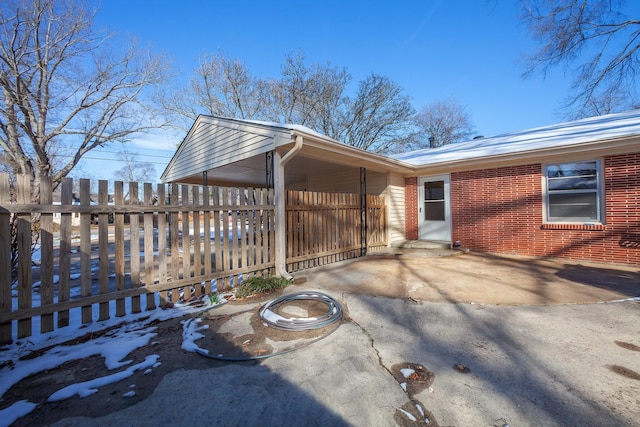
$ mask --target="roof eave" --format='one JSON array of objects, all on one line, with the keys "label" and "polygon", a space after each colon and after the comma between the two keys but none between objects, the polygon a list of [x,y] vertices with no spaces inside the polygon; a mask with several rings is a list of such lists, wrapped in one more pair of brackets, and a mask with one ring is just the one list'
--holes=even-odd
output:
[{"label": "roof eave", "polygon": [[553,161],[564,161],[569,156],[584,158],[589,157],[593,158],[608,155],[614,155],[640,151],[639,145],[640,135],[634,135],[629,137],[615,138],[559,147],[552,147],[541,149],[535,149],[513,153],[490,155],[479,157],[414,165],[414,169],[417,174],[431,174],[445,170],[453,171],[481,169],[521,164],[531,161],[535,163],[545,163]]},{"label": "roof eave", "polygon": [[416,167],[408,163],[379,154],[359,149],[348,145],[327,137],[317,134],[304,132],[298,129],[291,129],[292,141],[295,141],[296,136],[302,136],[304,145],[311,148],[337,154],[346,157],[352,161],[344,162],[352,165],[354,160],[375,167],[386,170],[401,173],[412,173]]}]

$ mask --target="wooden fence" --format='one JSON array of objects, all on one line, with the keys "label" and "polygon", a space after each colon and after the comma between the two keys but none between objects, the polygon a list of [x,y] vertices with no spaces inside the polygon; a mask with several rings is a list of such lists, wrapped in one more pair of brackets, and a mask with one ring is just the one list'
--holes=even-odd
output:
[{"label": "wooden fence", "polygon": [[[356,194],[344,194],[297,191],[288,191],[286,202],[287,224],[287,265],[290,272],[361,256],[365,251],[374,250],[387,245],[386,220],[386,208],[383,196],[366,195],[366,221],[364,221],[361,196]],[[367,240],[363,241],[363,227]]]},{"label": "wooden fence", "polygon": [[[18,176],[14,186],[10,186],[8,174],[0,175],[0,345],[32,335],[34,324],[44,333],[69,325],[70,310],[78,310],[83,323],[123,316],[212,293],[215,289],[224,290],[250,276],[273,274],[275,263],[275,212],[272,190],[262,189],[169,184],[129,183],[98,181],[98,194],[91,196],[91,181],[66,179],[60,185],[59,202],[54,202],[54,194],[48,179],[41,182],[39,203],[32,203],[29,177]],[[358,256],[362,253],[360,196],[317,193],[287,192],[287,262],[292,271]],[[386,224],[384,199],[367,195],[367,247],[372,250],[386,244]],[[11,273],[10,263],[12,238],[17,246],[17,270]],[[38,247],[39,261],[31,256],[33,246]]]},{"label": "wooden fence", "polygon": [[[125,194],[123,182],[113,182],[113,201],[109,202],[108,181],[98,181],[97,201],[90,198],[90,180],[79,179],[79,198],[74,198],[74,182],[68,178],[61,183],[60,203],[54,205],[51,188],[46,180],[41,183],[40,204],[30,203],[30,183],[28,177],[18,177],[15,187],[16,203],[11,203],[8,176],[0,174],[0,258],[2,265],[0,276],[0,343],[12,341],[12,322],[17,322],[17,338],[32,335],[32,320],[40,316],[40,331],[44,333],[69,324],[69,310],[80,308],[82,323],[92,322],[95,309],[99,320],[147,310],[212,292],[212,286],[223,289],[238,281],[239,276],[270,274],[274,266],[274,211],[272,190],[249,188],[230,188],[169,184],[144,184],[141,198],[138,183],[129,183]],[[10,271],[11,216],[16,222],[18,261],[14,279]],[[33,245],[32,236],[39,237],[39,266],[33,266],[31,250]]]}]

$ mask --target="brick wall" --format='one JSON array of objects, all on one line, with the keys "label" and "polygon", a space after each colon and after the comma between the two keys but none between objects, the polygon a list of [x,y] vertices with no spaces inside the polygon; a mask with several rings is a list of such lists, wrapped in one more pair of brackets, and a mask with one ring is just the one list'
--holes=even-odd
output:
[{"label": "brick wall", "polygon": [[408,240],[416,240],[419,238],[418,229],[418,177],[411,177],[409,178],[405,178],[405,238]]},{"label": "brick wall", "polygon": [[[612,263],[640,265],[640,153],[604,157],[605,212],[606,224],[591,226],[579,224],[543,224],[542,164],[536,164],[453,173],[451,177],[452,241],[460,240],[463,246],[473,250],[509,254],[562,257]],[[407,207],[412,206],[407,199]]]},{"label": "brick wall", "polygon": [[451,179],[452,241],[459,241],[467,248],[480,251],[519,254],[530,251],[530,247],[536,244],[535,234],[542,222],[542,207],[541,164],[494,169],[490,169],[453,173]]}]

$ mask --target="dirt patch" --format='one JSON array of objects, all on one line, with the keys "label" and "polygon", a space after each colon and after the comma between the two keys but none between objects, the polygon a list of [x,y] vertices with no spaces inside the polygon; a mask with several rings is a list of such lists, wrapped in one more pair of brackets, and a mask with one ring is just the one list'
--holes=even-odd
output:
[{"label": "dirt patch", "polygon": [[453,365],[453,369],[457,372],[465,374],[469,374],[471,371],[469,367],[464,364],[460,363],[457,363]]},{"label": "dirt patch", "polygon": [[393,418],[399,426],[439,426],[438,422],[430,411],[426,409],[422,403],[414,398],[415,395],[428,388],[432,385],[435,379],[435,374],[421,364],[411,363],[394,364],[390,369],[391,373],[408,395],[411,400],[400,408],[396,408],[396,413]]},{"label": "dirt patch", "polygon": [[401,384],[407,393],[412,397],[417,394],[428,388],[433,384],[435,377],[434,373],[422,365],[414,363],[402,363],[400,364],[396,364],[391,367],[391,373],[399,384]]},{"label": "dirt patch", "polygon": [[[197,344],[208,351],[207,357],[218,358],[222,360],[237,361],[244,361],[269,357],[279,354],[283,354],[312,344],[334,332],[340,326],[341,320],[321,328],[291,331],[268,326],[260,316],[259,309],[245,310],[225,315],[216,315],[215,309],[199,317],[200,324],[207,327],[199,332],[205,336]],[[290,313],[291,318],[321,317],[326,311],[328,306],[320,302],[307,300],[299,300],[289,303],[283,310]]]}]

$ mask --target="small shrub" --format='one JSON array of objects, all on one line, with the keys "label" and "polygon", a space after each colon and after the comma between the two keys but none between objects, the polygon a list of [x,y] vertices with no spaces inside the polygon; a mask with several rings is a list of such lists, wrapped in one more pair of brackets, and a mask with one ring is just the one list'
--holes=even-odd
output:
[{"label": "small shrub", "polygon": [[208,295],[210,305],[216,305],[220,303],[220,296],[216,291],[215,293]]},{"label": "small shrub", "polygon": [[270,293],[288,286],[294,281],[281,277],[255,276],[243,282],[236,288],[235,295],[239,298],[244,298],[255,295]]}]

